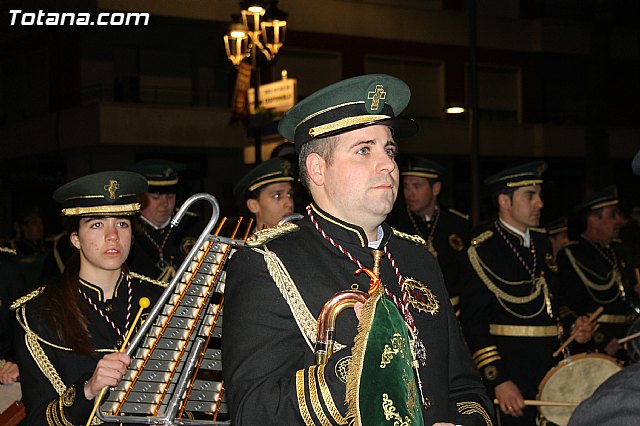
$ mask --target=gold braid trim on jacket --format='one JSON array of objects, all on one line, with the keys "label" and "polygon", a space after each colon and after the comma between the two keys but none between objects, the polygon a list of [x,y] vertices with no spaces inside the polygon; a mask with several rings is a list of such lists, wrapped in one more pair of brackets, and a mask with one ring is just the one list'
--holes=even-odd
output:
[{"label": "gold braid trim on jacket", "polygon": [[476,402],[470,401],[468,402],[460,402],[456,403],[459,413],[464,415],[479,414],[483,417],[485,421],[487,426],[492,426],[493,424],[490,417],[486,411],[483,406]]},{"label": "gold braid trim on jacket", "polygon": [[[275,253],[264,247],[264,251],[257,248],[251,248],[256,252],[262,254],[266,264],[268,271],[277,287],[290,309],[298,326],[310,349],[313,351],[317,335],[317,319],[314,318],[297,288],[286,268],[282,262]],[[336,352],[345,347],[345,345],[336,342],[333,347]]]}]

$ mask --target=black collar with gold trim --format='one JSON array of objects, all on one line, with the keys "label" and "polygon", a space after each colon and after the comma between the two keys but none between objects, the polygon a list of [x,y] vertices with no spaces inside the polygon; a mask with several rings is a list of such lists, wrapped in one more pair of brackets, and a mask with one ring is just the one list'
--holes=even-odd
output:
[{"label": "black collar with gold trim", "polygon": [[[81,278],[79,280],[80,286],[82,291],[93,300],[102,302],[106,302],[103,290],[98,286],[89,282]],[[117,298],[119,289],[123,280],[124,275],[120,275],[117,283],[116,284],[112,298]]]},{"label": "black collar with gold trim", "polygon": [[515,239],[520,246],[524,246],[524,238],[519,234],[515,233],[515,232],[504,225],[501,220],[496,220],[495,222],[498,227],[506,233],[511,239]]},{"label": "black collar with gold trim", "polygon": [[[310,207],[313,215],[319,226],[328,235],[333,239],[341,244],[357,245],[363,248],[367,248],[369,242],[365,232],[361,227],[344,221],[337,218],[322,210],[316,205],[313,202]],[[382,226],[383,232],[383,236],[380,247],[385,246],[393,234],[390,226],[383,222]]]}]

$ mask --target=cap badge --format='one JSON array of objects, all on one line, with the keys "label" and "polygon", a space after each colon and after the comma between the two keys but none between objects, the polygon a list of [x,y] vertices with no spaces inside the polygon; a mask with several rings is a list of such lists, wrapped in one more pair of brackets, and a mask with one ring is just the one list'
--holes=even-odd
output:
[{"label": "cap badge", "polygon": [[163,171],[163,176],[165,177],[169,177],[173,174],[173,170],[172,168],[168,168]]},{"label": "cap badge", "polygon": [[116,193],[119,188],[119,184],[117,180],[110,180],[108,185],[104,185],[104,189],[109,192],[109,199],[114,200],[116,199]]},{"label": "cap badge", "polygon": [[282,164],[282,171],[284,176],[290,176],[291,168],[291,164],[288,160],[284,160]]},{"label": "cap badge", "polygon": [[384,105],[384,102],[380,103],[386,99],[387,92],[384,91],[384,85],[376,85],[374,91],[369,91],[367,99],[372,101],[369,110],[372,111],[377,111],[380,107]]}]

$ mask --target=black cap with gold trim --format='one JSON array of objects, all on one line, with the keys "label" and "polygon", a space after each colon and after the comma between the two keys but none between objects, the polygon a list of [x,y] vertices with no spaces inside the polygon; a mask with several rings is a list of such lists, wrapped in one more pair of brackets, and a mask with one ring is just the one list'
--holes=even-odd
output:
[{"label": "black cap with gold trim", "polygon": [[547,163],[543,161],[534,161],[511,168],[505,170],[488,177],[483,182],[488,185],[492,193],[507,189],[543,184],[542,174],[547,170]]},{"label": "black cap with gold trim", "polygon": [[613,184],[602,189],[592,197],[582,202],[574,208],[574,212],[593,211],[606,207],[620,204],[619,203],[617,187]]},{"label": "black cap with gold trim", "polygon": [[568,232],[568,221],[567,217],[563,216],[552,221],[546,224],[544,227],[547,232],[547,235],[552,236],[559,234],[563,232]]},{"label": "black cap with gold trim", "polygon": [[283,117],[278,126],[279,133],[287,139],[295,143],[296,151],[299,152],[301,146],[315,138],[326,137],[377,124],[389,126],[392,130],[396,140],[412,136],[417,132],[417,124],[412,120],[398,116],[408,104],[411,95],[409,87],[400,79],[384,74],[370,74],[347,79],[330,85],[312,94],[290,109]]},{"label": "black cap with gold trim", "polygon": [[400,172],[400,176],[415,176],[435,180],[440,180],[441,178],[446,172],[445,168],[441,165],[433,161],[423,157],[417,156],[409,156],[407,157],[403,157],[398,160]]},{"label": "black cap with gold trim", "polygon": [[297,180],[298,172],[298,166],[294,156],[286,156],[284,157],[275,157],[264,162],[255,167],[241,179],[235,186],[233,190],[234,197],[239,201],[244,201],[247,194],[257,189],[269,184],[281,182],[293,182]]},{"label": "black cap with gold trim", "polygon": [[156,193],[176,193],[178,188],[179,173],[186,168],[186,164],[160,159],[148,159],[139,162],[129,167],[129,170],[139,173],[147,178],[149,187],[147,192]]},{"label": "black cap with gold trim", "polygon": [[147,182],[143,175],[127,171],[106,171],[85,176],[67,183],[56,190],[53,195],[54,200],[62,204],[62,216],[129,216],[137,213],[140,209],[140,205],[137,201],[138,196],[147,191]]}]

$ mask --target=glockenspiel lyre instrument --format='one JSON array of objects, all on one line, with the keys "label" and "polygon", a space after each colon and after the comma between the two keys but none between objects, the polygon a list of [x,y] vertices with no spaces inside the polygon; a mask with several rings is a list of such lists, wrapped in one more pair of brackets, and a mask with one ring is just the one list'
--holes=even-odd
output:
[{"label": "glockenspiel lyre instrument", "polygon": [[224,218],[218,223],[219,205],[211,194],[196,194],[188,199],[172,219],[171,225],[176,226],[193,203],[200,200],[210,201],[213,209],[212,217],[177,272],[141,327],[133,338],[127,352],[133,359],[124,377],[102,402],[96,416],[104,422],[135,424],[191,425],[203,424],[214,425],[230,425],[229,417],[224,395],[224,383],[221,373],[221,338],[226,262],[235,250],[244,243],[251,230],[252,220],[243,218],[231,221]]}]

